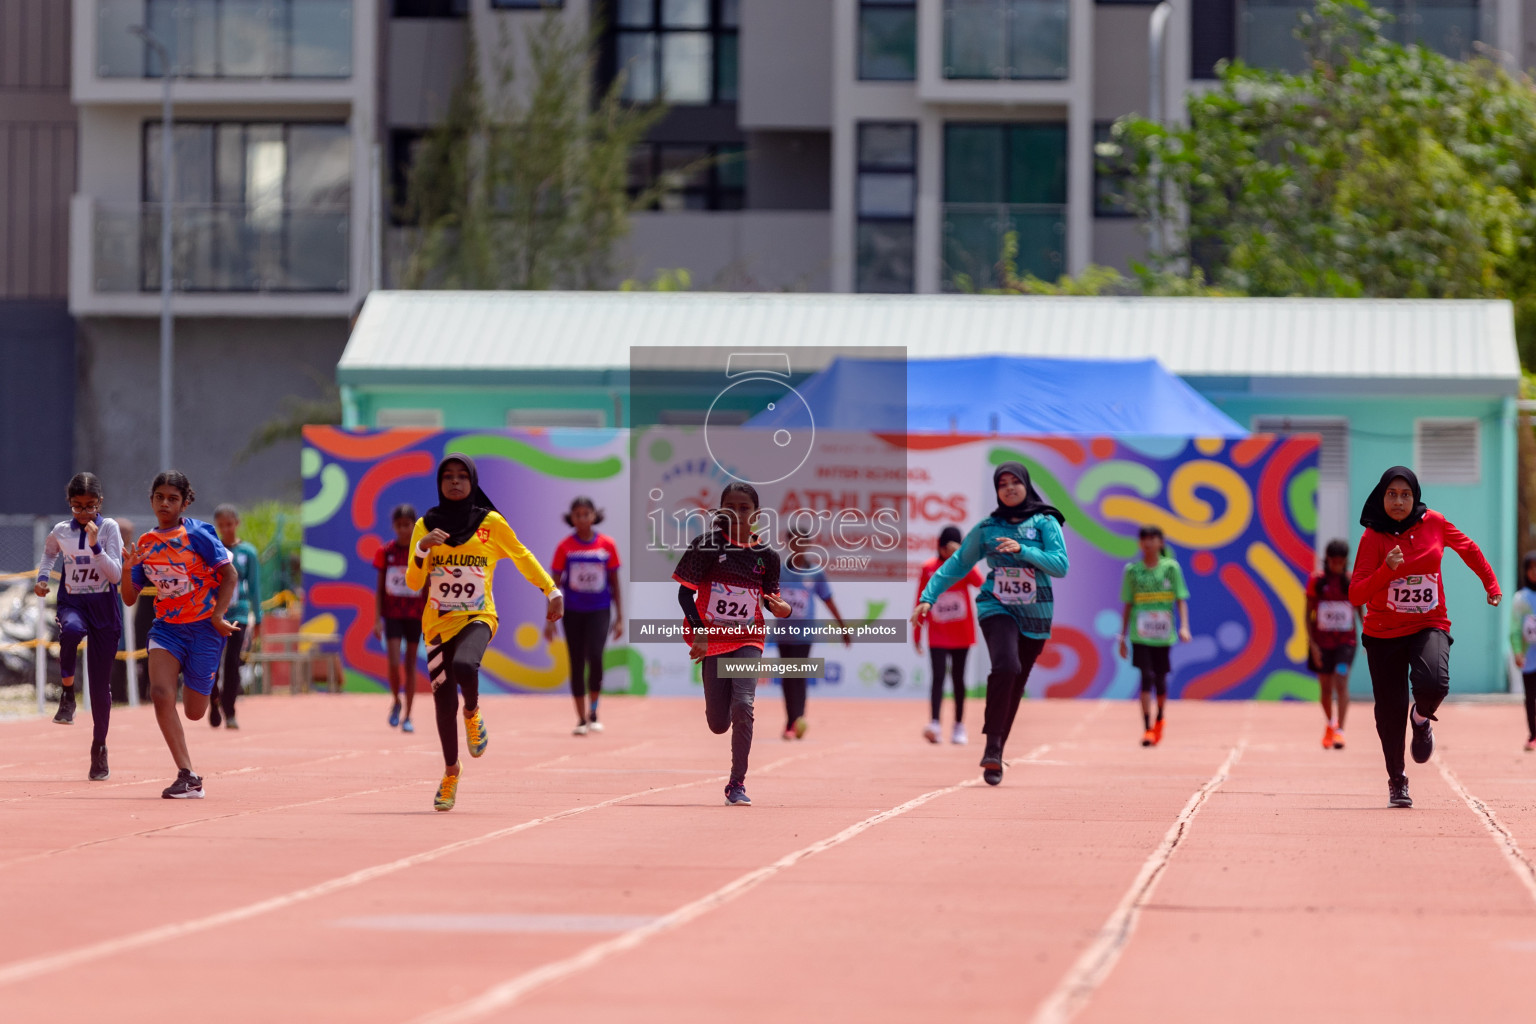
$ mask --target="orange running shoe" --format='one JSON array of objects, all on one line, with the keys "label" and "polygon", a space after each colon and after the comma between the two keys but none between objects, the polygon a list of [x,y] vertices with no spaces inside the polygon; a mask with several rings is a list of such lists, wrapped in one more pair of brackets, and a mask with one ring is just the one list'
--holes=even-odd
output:
[{"label": "orange running shoe", "polygon": [[1165,721],[1160,718],[1154,724],[1153,730],[1154,736],[1154,744],[1160,744],[1163,737]]},{"label": "orange running shoe", "polygon": [[1322,745],[1323,749],[1333,749],[1336,735],[1333,725],[1329,724],[1326,728],[1322,740]]},{"label": "orange running shoe", "polygon": [[1344,735],[1341,729],[1335,729],[1333,739],[1333,748],[1337,750],[1341,750],[1345,748],[1345,742]]},{"label": "orange running shoe", "polygon": [[1140,744],[1145,747],[1149,747],[1155,745],[1158,741],[1155,729],[1147,729],[1144,733]]}]

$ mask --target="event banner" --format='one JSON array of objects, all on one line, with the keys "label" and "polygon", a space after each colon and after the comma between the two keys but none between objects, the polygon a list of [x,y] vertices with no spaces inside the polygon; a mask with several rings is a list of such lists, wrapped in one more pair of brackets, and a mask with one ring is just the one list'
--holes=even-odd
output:
[{"label": "event banner", "polygon": [[[799,504],[903,505],[907,578],[832,580],[833,599],[849,625],[900,622],[914,604],[918,572],[947,524],[967,530],[996,505],[990,474],[1001,461],[1022,461],[1042,494],[1065,513],[1070,572],[1055,584],[1055,629],[1028,687],[1035,697],[1133,697],[1137,674],[1115,651],[1122,613],[1120,587],[1125,565],[1137,556],[1136,532],[1143,524],[1160,526],[1189,583],[1193,641],[1173,648],[1171,690],[1176,696],[1210,698],[1303,698],[1316,690],[1305,670],[1304,585],[1315,561],[1317,440],[1254,436],[1243,440],[869,436],[857,445],[829,448],[826,468],[808,467],[809,479],[842,483],[814,496],[768,487],[763,504],[780,512]],[[390,538],[389,510],[406,501],[422,512],[435,501],[433,470],[444,453],[459,450],[475,458],[484,488],[526,544],[546,565],[568,528],[561,519],[574,496],[590,496],[607,517],[597,529],[614,537],[626,564],[672,557],[668,550],[631,551],[631,485],[690,471],[693,440],[678,428],[639,430],[349,431],[312,426],[304,446],[306,630],[340,634],[349,687],[366,690],[384,685],[386,662],[374,633],[377,581],[372,554]],[[500,628],[483,664],[484,687],[491,692],[564,692],[569,664],[563,641],[543,638],[544,601],[509,564],[494,579]],[[928,693],[928,660],[905,635],[892,642],[820,643],[812,653],[826,664],[812,694],[911,698]],[[657,694],[696,694],[699,674],[681,639],[649,640],[626,633],[607,650],[605,690]],[[626,569],[623,599],[627,620],[681,620],[675,584],[634,581]],[[983,687],[989,665],[979,643],[966,669],[971,689]],[[719,483],[702,470],[696,485],[701,507]],[[886,467],[905,463],[906,487],[898,487]],[[855,476],[855,464],[875,470]]]}]

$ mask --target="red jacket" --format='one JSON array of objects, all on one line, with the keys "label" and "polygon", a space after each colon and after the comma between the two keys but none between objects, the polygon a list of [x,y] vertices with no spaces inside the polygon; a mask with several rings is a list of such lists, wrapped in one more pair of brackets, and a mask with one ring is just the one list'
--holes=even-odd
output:
[{"label": "red jacket", "polygon": [[[1475,543],[1436,511],[1428,511],[1421,522],[1398,537],[1367,528],[1361,540],[1349,591],[1349,602],[1365,609],[1364,633],[1370,637],[1389,638],[1408,636],[1428,628],[1450,631],[1441,568],[1444,550],[1451,547],[1482,581],[1489,597],[1502,594],[1493,570]],[[1386,565],[1386,554],[1400,545],[1405,559],[1395,571]]]},{"label": "red jacket", "polygon": [[[930,629],[929,645],[942,649],[960,649],[972,647],[976,641],[974,614],[970,589],[985,584],[985,577],[977,567],[966,578],[952,585],[939,599],[947,605],[942,611],[936,604],[925,619]],[[935,556],[923,564],[917,592],[919,600],[928,582],[944,560]],[[922,623],[914,629],[913,638],[915,643],[921,643]]]}]

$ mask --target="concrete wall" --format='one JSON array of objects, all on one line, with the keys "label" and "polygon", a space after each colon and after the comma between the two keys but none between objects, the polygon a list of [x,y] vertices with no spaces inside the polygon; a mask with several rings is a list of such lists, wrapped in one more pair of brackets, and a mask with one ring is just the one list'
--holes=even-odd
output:
[{"label": "concrete wall", "polygon": [[0,481],[0,513],[57,513],[64,505],[64,490],[73,471],[75,376],[74,326],[63,298],[45,301],[0,301]]},{"label": "concrete wall", "polygon": [[740,123],[745,128],[830,128],[832,124],[833,56],[832,3],[827,0],[741,0]]},{"label": "concrete wall", "polygon": [[[317,399],[328,393],[348,332],[347,321],[339,319],[186,319],[176,322],[176,340],[173,461],[190,477],[200,496],[197,512],[208,516],[219,501],[248,502],[269,498],[299,498],[298,441],[284,442],[240,462],[237,457],[261,425],[284,414],[287,398]],[[158,464],[158,323],[151,318],[84,318],[78,322],[77,465],[99,473],[116,509],[141,511]]]},{"label": "concrete wall", "polygon": [[736,212],[689,212],[643,213],[632,216],[632,235],[619,247],[618,264],[624,276],[650,279],[658,269],[689,269],[695,290],[764,290],[829,291],[830,214],[820,212],[752,211]]}]

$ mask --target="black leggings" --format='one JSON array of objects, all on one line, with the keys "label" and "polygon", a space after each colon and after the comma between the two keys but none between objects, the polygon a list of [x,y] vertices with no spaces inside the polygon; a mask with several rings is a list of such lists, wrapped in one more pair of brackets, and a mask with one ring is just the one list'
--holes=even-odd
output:
[{"label": "black leggings", "polygon": [[243,693],[240,675],[244,642],[249,626],[242,623],[236,632],[227,637],[223,650],[221,670],[216,677],[210,700],[218,702],[226,719],[234,717],[236,698]]},{"label": "black leggings", "polygon": [[956,724],[962,722],[966,695],[964,677],[969,648],[941,648],[930,645],[931,681],[931,720],[938,721],[941,716],[947,662],[952,685]]},{"label": "black leggings", "polygon": [[754,730],[754,705],[757,679],[753,678],[725,678],[718,675],[719,658],[761,658],[763,649],[753,646],[705,657],[701,664],[707,725],[716,735],[731,731],[731,783],[743,782],[747,771]]},{"label": "black leggings", "polygon": [[[808,689],[808,679],[782,677],[780,681],[786,709],[786,730],[793,729],[796,721],[805,715]],[[777,648],[781,658],[804,659],[809,657],[812,644],[790,644],[778,643]]]},{"label": "black leggings", "polygon": [[1524,687],[1524,701],[1529,740],[1536,741],[1536,672],[1523,673]]},{"label": "black leggings", "polygon": [[569,656],[571,693],[576,697],[582,697],[590,692],[595,697],[600,695],[602,690],[604,649],[611,622],[611,609],[606,608],[593,611],[566,611],[562,619]]},{"label": "black leggings", "polygon": [[433,692],[438,730],[446,766],[452,767],[458,763],[458,696],[461,689],[464,695],[464,711],[467,716],[478,707],[478,676],[481,660],[492,636],[489,625],[481,621],[473,621],[444,643],[428,643],[427,653],[429,676]]},{"label": "black leggings", "polygon": [[108,732],[112,707],[111,682],[121,631],[91,630],[84,618],[67,607],[59,609],[61,676],[74,677],[77,682],[74,692],[79,692],[76,666],[80,641],[87,640],[86,662],[94,744],[104,744]]},{"label": "black leggings", "polygon": [[1394,780],[1404,778],[1405,727],[1408,716],[1410,688],[1414,705],[1421,716],[1431,718],[1449,692],[1448,657],[1452,639],[1448,633],[1437,629],[1425,629],[1405,637],[1391,638],[1364,637],[1375,703],[1374,717],[1389,777]]},{"label": "black leggings", "polygon": [[1023,636],[1011,615],[985,617],[981,622],[981,628],[987,644],[992,668],[988,676],[983,731],[987,735],[986,752],[1000,756],[1009,735],[1031,671],[1046,641],[1042,639]]}]

